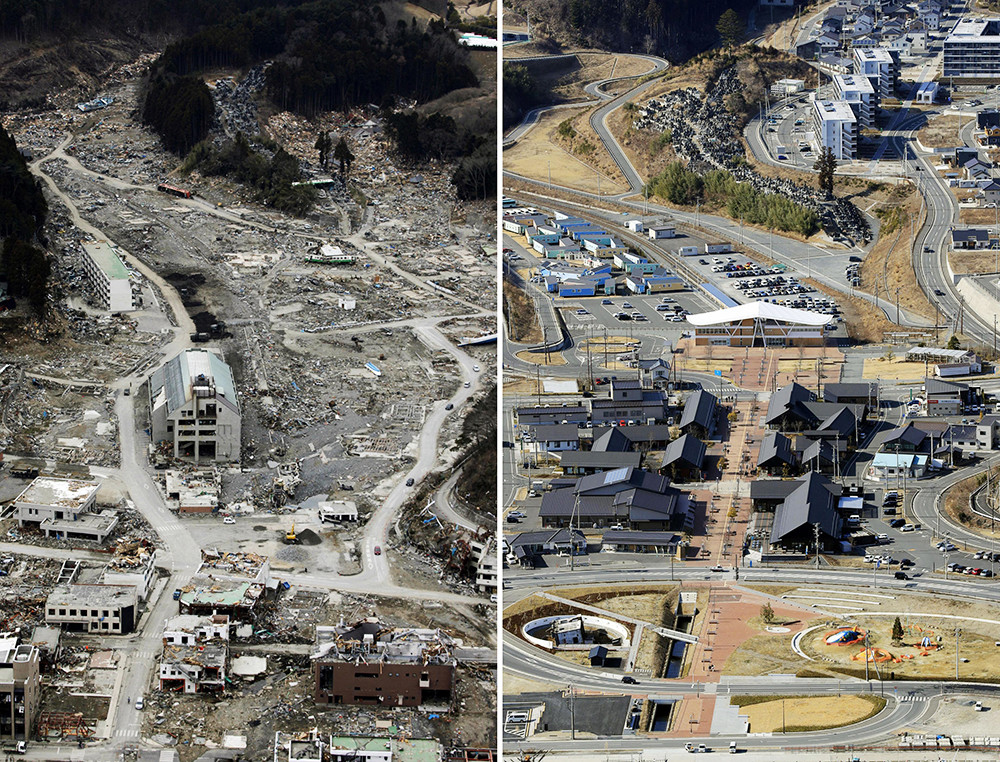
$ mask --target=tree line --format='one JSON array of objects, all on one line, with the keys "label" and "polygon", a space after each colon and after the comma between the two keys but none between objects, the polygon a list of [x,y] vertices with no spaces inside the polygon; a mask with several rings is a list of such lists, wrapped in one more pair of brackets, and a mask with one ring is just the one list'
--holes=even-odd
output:
[{"label": "tree line", "polygon": [[[756,0],[617,0],[569,0],[561,7],[570,29],[580,41],[597,47],[625,52],[655,53],[675,61],[684,60],[716,43],[720,35],[729,32],[733,27],[733,15],[745,16],[755,4]],[[723,31],[715,28],[723,14],[732,9]]]},{"label": "tree line", "polygon": [[299,160],[272,141],[260,146],[272,152],[269,159],[262,150],[257,150],[241,132],[234,139],[227,141],[220,147],[216,148],[208,141],[201,142],[189,153],[182,168],[185,172],[197,169],[206,176],[227,176],[254,190],[255,199],[280,211],[303,217],[312,207],[316,198],[316,190],[310,185],[292,186],[301,179]]},{"label": "tree line", "polygon": [[44,251],[37,245],[48,211],[40,183],[31,174],[13,138],[0,125],[0,237],[3,241],[0,251],[0,271],[7,282],[7,289],[11,297],[27,299],[36,314],[45,315],[46,295],[50,273],[50,263]]},{"label": "tree line", "polygon": [[779,194],[762,193],[748,184],[738,182],[728,171],[714,170],[702,176],[688,169],[680,162],[670,162],[661,173],[651,179],[646,188],[647,194],[659,196],[674,204],[688,206],[707,201],[723,204],[728,216],[749,223],[788,232],[796,232],[807,237],[819,231],[819,219],[815,212]]}]

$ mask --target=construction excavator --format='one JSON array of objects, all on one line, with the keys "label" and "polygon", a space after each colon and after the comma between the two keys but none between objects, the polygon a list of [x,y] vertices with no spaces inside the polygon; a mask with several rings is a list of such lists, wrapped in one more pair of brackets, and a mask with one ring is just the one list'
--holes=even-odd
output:
[{"label": "construction excavator", "polygon": [[294,522],[293,522],[292,526],[286,533],[284,539],[284,544],[291,545],[300,544],[300,541],[297,535]]}]

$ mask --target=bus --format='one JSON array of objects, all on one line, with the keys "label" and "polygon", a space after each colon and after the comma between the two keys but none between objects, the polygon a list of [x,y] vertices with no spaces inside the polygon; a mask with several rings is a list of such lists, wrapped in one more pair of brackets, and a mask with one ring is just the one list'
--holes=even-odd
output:
[{"label": "bus", "polygon": [[160,183],[156,186],[158,191],[185,198],[191,198],[192,194],[190,191],[173,186],[166,183]]}]

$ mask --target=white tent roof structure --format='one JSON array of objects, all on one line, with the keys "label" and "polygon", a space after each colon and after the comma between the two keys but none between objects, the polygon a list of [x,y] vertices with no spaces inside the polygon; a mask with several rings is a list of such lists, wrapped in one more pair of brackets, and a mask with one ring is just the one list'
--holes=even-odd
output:
[{"label": "white tent roof structure", "polygon": [[759,301],[753,301],[736,307],[726,308],[709,312],[687,315],[687,322],[696,326],[716,325],[737,322],[749,319],[762,320],[771,320],[795,324],[811,326],[822,326],[830,321],[829,315],[786,307],[780,305]]}]

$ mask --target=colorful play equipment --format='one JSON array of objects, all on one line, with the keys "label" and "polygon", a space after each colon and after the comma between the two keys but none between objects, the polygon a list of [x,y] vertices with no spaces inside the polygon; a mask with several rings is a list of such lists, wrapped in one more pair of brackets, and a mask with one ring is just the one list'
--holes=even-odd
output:
[{"label": "colorful play equipment", "polygon": [[852,661],[865,660],[869,663],[882,663],[892,661],[899,662],[899,660],[894,658],[892,654],[885,649],[876,647],[863,648],[856,654],[852,657]]},{"label": "colorful play equipment", "polygon": [[851,645],[856,643],[864,638],[866,634],[864,630],[856,626],[850,626],[848,627],[843,627],[827,632],[824,636],[824,641],[826,645],[835,646]]}]

